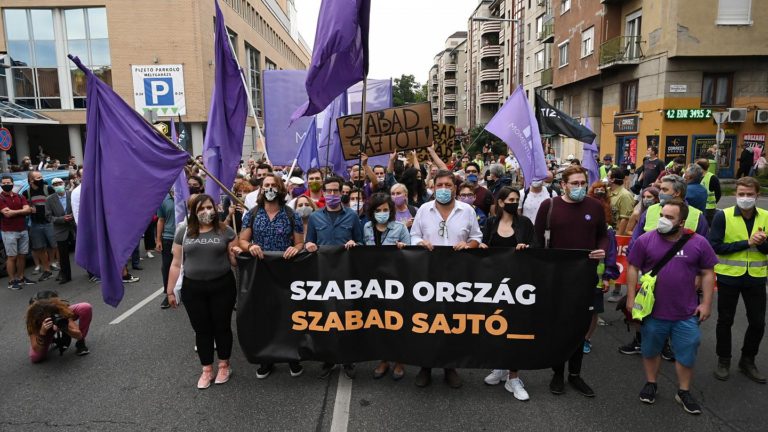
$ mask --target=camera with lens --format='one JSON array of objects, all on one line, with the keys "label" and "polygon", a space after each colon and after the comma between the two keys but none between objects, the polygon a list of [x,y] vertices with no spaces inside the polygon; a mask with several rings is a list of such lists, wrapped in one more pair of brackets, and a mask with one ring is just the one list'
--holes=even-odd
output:
[{"label": "camera with lens", "polygon": [[61,331],[63,331],[67,329],[69,320],[65,317],[62,316],[58,314],[55,314],[50,317],[53,323],[54,327],[55,326]]}]

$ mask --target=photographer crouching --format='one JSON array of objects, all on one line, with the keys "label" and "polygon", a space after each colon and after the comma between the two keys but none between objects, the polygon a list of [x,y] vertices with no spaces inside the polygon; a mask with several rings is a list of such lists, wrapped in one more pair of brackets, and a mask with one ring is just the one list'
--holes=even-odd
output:
[{"label": "photographer crouching", "polygon": [[79,303],[71,305],[58,297],[58,293],[54,291],[39,291],[30,301],[26,316],[26,324],[31,344],[29,353],[30,361],[36,363],[43,361],[52,345],[56,346],[61,356],[68,348],[72,339],[76,340],[76,355],[81,356],[89,354],[85,341],[92,318],[92,306],[88,303]]}]

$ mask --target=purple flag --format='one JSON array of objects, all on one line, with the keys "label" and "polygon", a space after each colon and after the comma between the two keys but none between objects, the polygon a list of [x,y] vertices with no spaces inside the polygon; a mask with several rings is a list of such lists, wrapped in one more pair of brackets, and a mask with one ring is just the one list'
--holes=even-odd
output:
[{"label": "purple flag", "polygon": [[320,161],[318,155],[318,146],[316,120],[316,117],[313,117],[309,127],[306,131],[296,158],[298,166],[300,166],[305,173],[311,168],[316,168],[320,167]]},{"label": "purple flag", "polygon": [[[189,191],[187,183],[187,178],[184,169],[182,169],[176,179],[173,185],[174,193],[174,199],[175,217],[176,225],[184,221],[187,213],[186,206],[189,196]],[[171,138],[173,142],[178,142],[179,138],[177,134],[174,120],[171,117]]]},{"label": "purple flag", "polygon": [[290,120],[320,113],[339,95],[350,87],[363,79],[368,74],[368,38],[370,11],[370,0],[323,0],[320,7],[312,58],[305,85],[309,100],[295,111]]},{"label": "purple flag", "polygon": [[[591,143],[583,143],[583,153],[581,162],[583,167],[587,170],[590,184],[600,180],[599,173],[599,169],[595,157],[599,151],[594,141]],[[589,118],[586,118],[585,128],[592,130],[591,129]]]},{"label": "purple flag", "polygon": [[507,144],[517,158],[523,173],[525,181],[525,187],[529,187],[531,181],[545,179],[548,173],[537,122],[528,102],[522,87],[519,86],[502,107],[486,125],[485,130],[493,134]]},{"label": "purple flag", "polygon": [[85,73],[87,90],[87,133],[75,259],[77,264],[100,278],[104,302],[116,307],[123,297],[122,270],[176,177],[188,158],[186,153],[177,149],[148,124],[107,85],[100,80],[75,57],[68,57]]},{"label": "purple flag", "polygon": [[[223,185],[229,187],[233,184],[242,154],[246,119],[249,111],[247,95],[239,66],[230,46],[228,34],[218,2],[215,2],[216,16],[214,41],[215,45],[215,76],[207,127],[203,149],[204,164],[211,174],[219,179]],[[215,201],[219,201],[220,188],[211,178],[207,178],[205,188],[207,194],[212,196]]]},{"label": "purple flag", "polygon": [[344,158],[336,121],[337,118],[346,115],[347,111],[347,93],[343,91],[325,110],[322,115],[324,116],[323,125],[319,138],[319,156],[323,166],[331,166],[334,173],[348,179],[347,164]]},{"label": "purple flag", "polygon": [[[367,80],[366,99],[366,112],[384,110],[393,106],[392,83],[391,79],[369,79]],[[347,90],[347,105],[349,114],[358,114],[361,112],[362,100],[362,82],[354,85]],[[369,157],[368,164],[372,167],[379,165],[386,167],[389,162],[389,154]],[[351,166],[360,162],[356,160],[345,161],[346,166]]]},{"label": "purple flag", "polygon": [[307,100],[307,95],[304,85],[307,75],[306,71],[292,70],[268,70],[263,72],[264,104],[264,117],[266,148],[271,163],[277,165],[291,165],[293,161],[307,129],[312,119],[311,117],[301,118],[291,123],[290,118],[293,112]]}]

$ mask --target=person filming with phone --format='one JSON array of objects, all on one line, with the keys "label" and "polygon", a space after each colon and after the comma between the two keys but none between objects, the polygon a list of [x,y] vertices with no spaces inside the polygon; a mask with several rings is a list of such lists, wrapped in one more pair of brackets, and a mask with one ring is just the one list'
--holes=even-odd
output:
[{"label": "person filming with phone", "polygon": [[92,318],[92,306],[88,303],[71,304],[59,298],[58,293],[54,291],[39,291],[30,301],[26,316],[26,326],[30,341],[29,359],[33,363],[38,363],[46,359],[50,348],[56,346],[61,356],[68,348],[72,339],[76,339],[76,356],[83,356],[89,354],[85,341]]}]

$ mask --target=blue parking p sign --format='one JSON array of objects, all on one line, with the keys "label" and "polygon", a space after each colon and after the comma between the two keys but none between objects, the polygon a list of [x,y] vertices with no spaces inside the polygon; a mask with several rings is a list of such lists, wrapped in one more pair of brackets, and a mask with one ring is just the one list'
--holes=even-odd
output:
[{"label": "blue parking p sign", "polygon": [[145,102],[147,106],[174,106],[174,99],[173,80],[169,77],[164,77],[162,78],[144,78],[144,90]]}]

